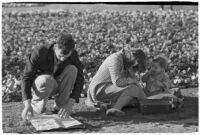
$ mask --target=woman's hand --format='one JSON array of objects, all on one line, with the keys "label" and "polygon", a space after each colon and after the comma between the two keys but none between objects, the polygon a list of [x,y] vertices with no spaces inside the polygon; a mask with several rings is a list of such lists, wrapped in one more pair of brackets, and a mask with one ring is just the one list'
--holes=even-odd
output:
[{"label": "woman's hand", "polygon": [[134,84],[140,87],[139,81],[134,77],[135,78],[132,78],[128,77],[128,84]]},{"label": "woman's hand", "polygon": [[132,68],[131,66],[128,70],[128,74],[131,78],[135,78],[135,73]]}]

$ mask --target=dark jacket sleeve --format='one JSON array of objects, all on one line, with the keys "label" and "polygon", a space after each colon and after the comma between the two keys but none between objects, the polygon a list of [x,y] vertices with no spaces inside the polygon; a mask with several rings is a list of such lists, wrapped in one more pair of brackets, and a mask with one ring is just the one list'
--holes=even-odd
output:
[{"label": "dark jacket sleeve", "polygon": [[78,72],[74,87],[74,89],[73,89],[71,94],[70,97],[76,100],[77,103],[79,103],[79,98],[81,93],[83,89],[84,81],[83,70],[83,66],[79,59],[78,54],[76,51],[74,51],[71,57],[72,61],[72,62],[76,67],[78,70]]},{"label": "dark jacket sleeve", "polygon": [[37,68],[39,64],[39,53],[38,49],[34,49],[32,53],[28,56],[24,71],[23,77],[22,80],[22,97],[23,101],[29,99],[31,99],[32,98],[31,89],[32,84],[36,76]]}]

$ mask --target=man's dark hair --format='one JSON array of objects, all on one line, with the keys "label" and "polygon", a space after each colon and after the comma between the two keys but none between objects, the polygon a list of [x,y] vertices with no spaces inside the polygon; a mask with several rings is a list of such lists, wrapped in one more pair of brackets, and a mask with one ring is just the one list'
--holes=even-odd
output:
[{"label": "man's dark hair", "polygon": [[61,52],[64,54],[68,54],[69,52],[70,51],[74,49],[75,43],[71,34],[68,34],[68,33],[64,31],[65,32],[61,32],[61,33],[57,40],[57,46],[56,47],[64,51]]}]

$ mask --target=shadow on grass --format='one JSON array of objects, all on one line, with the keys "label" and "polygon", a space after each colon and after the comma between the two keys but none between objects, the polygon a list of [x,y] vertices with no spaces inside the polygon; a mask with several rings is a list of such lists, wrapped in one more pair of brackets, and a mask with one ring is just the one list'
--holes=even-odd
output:
[{"label": "shadow on grass", "polygon": [[[182,109],[168,114],[145,115],[143,115],[135,108],[125,108],[124,110],[126,114],[126,116],[119,118],[121,117],[109,117],[105,115],[105,112],[88,109],[84,103],[85,99],[81,99],[80,103],[75,105],[75,109],[74,107],[75,112],[76,113],[71,116],[73,117],[80,121],[84,124],[86,128],[84,129],[59,130],[54,130],[57,132],[84,132],[88,133],[93,132],[100,132],[103,127],[107,127],[119,125],[118,127],[121,125],[129,126],[132,124],[138,124],[150,122],[157,122],[161,124],[165,123],[172,124],[184,124],[184,126],[194,126],[198,125],[198,97],[185,97],[184,105]],[[3,115],[2,119],[3,124],[2,124],[4,134],[5,133],[38,133],[33,127],[31,124],[27,124],[29,125],[23,123],[21,117],[21,112],[24,106],[20,103],[6,103],[8,104],[3,104],[3,109],[2,107]],[[47,106],[52,106],[54,102],[50,102]]]},{"label": "shadow on grass", "polygon": [[179,110],[175,110],[172,112],[165,114],[155,114],[145,115],[141,114],[137,108],[124,108],[126,115],[122,117],[118,117],[106,116],[104,111],[95,111],[91,112],[91,111],[82,112],[78,112],[72,116],[74,117],[85,124],[87,129],[93,131],[97,131],[101,129],[103,127],[115,126],[117,124],[121,124],[125,125],[152,122],[166,123],[171,124],[175,124],[194,125],[198,125],[198,97],[185,97],[183,108]]}]

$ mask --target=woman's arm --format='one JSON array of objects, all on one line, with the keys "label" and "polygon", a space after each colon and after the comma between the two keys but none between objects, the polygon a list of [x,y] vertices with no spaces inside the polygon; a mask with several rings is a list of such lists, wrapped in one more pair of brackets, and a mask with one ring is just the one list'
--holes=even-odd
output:
[{"label": "woman's arm", "polygon": [[107,65],[110,73],[111,79],[113,84],[119,87],[125,86],[127,85],[136,83],[137,85],[138,81],[134,78],[131,78],[126,76],[124,71],[123,64],[120,60],[119,56],[116,55],[107,60]]}]

